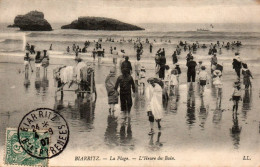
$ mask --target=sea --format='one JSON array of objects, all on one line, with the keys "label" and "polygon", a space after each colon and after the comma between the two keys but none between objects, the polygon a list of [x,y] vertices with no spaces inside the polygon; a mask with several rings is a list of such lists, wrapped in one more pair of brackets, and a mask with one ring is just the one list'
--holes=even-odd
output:
[{"label": "sea", "polygon": [[[153,50],[157,50],[160,48],[165,48],[166,52],[166,56],[171,56],[177,45],[181,41],[186,41],[190,44],[197,42],[208,45],[218,41],[222,44],[224,42],[242,41],[243,49],[239,50],[241,57],[251,60],[259,62],[259,56],[260,24],[255,23],[241,24],[213,24],[213,28],[208,24],[200,24],[160,23],[151,23],[139,24],[137,25],[146,29],[142,31],[92,31],[60,29],[60,27],[67,23],[52,23],[53,31],[28,31],[24,32],[19,30],[19,28],[7,28],[8,23],[0,23],[0,55],[11,54],[20,54],[24,51],[25,45],[27,42],[32,45],[36,45],[36,50],[41,51],[45,49],[48,50],[51,44],[53,51],[49,54],[64,56],[68,45],[71,48],[73,44],[75,44],[82,48],[86,40],[92,42],[87,50],[90,53],[94,47],[94,41],[98,41],[98,39],[103,38],[102,46],[108,54],[110,51],[110,47],[116,47],[120,50],[125,50],[127,55],[131,56],[135,56],[135,51],[133,48],[133,42],[128,42],[129,39],[135,40],[139,37],[144,44],[144,52],[143,57],[150,57],[148,50],[150,45],[145,43],[147,38],[153,45]],[[230,54],[233,56],[238,50],[236,48],[232,51],[223,52],[222,58],[226,57],[231,57]],[[207,48],[202,52],[197,51],[196,55],[203,56],[207,55]],[[108,38],[112,38],[115,42],[104,42]],[[197,29],[207,29],[211,31],[197,31]],[[127,42],[120,42],[120,40],[124,40]]]}]

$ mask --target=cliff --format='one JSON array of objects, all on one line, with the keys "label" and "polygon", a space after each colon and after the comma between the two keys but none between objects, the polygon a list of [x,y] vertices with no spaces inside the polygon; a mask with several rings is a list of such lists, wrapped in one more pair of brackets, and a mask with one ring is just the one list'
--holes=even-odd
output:
[{"label": "cliff", "polygon": [[144,29],[137,26],[122,22],[115,19],[106,18],[102,17],[79,17],[78,20],[75,20],[70,24],[62,26],[61,29],[70,29],[89,30],[100,30],[117,31],[131,31],[140,30],[144,30]]},{"label": "cliff", "polygon": [[44,19],[44,14],[41,12],[36,11],[32,11],[24,15],[20,15],[16,16],[14,20],[14,24],[12,25],[7,26],[10,27],[18,27],[21,29],[19,30],[28,31],[51,31],[52,29],[51,25],[50,25],[46,19]]}]

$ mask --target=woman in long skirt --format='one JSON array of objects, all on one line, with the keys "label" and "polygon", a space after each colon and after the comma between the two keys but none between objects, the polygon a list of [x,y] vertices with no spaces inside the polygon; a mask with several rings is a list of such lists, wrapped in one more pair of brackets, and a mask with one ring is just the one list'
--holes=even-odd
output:
[{"label": "woman in long skirt", "polygon": [[158,129],[162,128],[161,127],[160,122],[162,118],[163,107],[162,100],[162,92],[163,82],[156,78],[150,78],[146,81],[149,83],[147,88],[146,89],[146,97],[148,101],[147,109],[147,113],[149,118],[151,130],[149,133],[149,135],[155,134],[154,133],[154,127],[153,129],[154,123],[154,119],[158,124]]}]

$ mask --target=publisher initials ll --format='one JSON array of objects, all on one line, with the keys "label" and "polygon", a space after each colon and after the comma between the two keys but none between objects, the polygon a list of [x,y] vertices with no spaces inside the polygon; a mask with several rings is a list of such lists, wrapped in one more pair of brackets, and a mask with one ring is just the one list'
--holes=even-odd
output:
[{"label": "publisher initials ll", "polygon": [[250,160],[252,159],[248,156],[243,156],[243,160]]}]

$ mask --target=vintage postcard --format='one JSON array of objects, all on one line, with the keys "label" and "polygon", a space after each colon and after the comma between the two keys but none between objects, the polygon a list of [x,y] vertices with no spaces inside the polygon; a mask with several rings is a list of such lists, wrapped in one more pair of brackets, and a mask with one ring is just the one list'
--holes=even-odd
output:
[{"label": "vintage postcard", "polygon": [[0,0],[0,166],[157,166],[260,166],[260,103],[260,0],[252,0],[129,0]]}]

